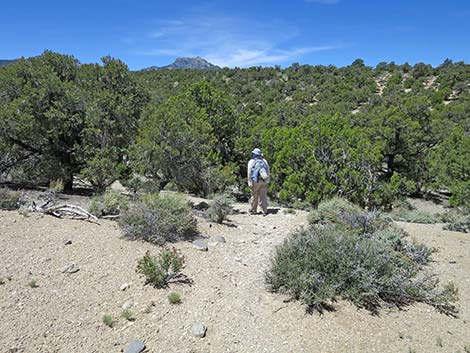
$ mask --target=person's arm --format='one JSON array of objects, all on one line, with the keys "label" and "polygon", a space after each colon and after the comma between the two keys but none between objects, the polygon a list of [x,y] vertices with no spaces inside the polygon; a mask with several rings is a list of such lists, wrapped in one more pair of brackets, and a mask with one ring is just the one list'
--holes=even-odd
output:
[{"label": "person's arm", "polygon": [[268,177],[265,181],[265,183],[269,183],[270,181],[270,177],[271,177],[270,173],[270,169],[269,164],[265,158],[264,161],[266,166]]},{"label": "person's arm", "polygon": [[270,176],[270,169],[269,164],[265,158],[264,160],[265,164],[266,164],[268,176]]},{"label": "person's arm", "polygon": [[251,187],[253,186],[253,182],[251,172],[252,172],[252,168],[254,163],[254,160],[252,159],[248,162],[247,171],[247,176],[248,186]]}]

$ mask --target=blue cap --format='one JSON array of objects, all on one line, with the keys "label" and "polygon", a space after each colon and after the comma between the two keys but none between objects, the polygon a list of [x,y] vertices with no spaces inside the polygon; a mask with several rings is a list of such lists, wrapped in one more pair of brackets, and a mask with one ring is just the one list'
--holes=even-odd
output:
[{"label": "blue cap", "polygon": [[258,156],[262,156],[262,153],[260,149],[259,148],[255,148],[252,152],[253,155]]}]

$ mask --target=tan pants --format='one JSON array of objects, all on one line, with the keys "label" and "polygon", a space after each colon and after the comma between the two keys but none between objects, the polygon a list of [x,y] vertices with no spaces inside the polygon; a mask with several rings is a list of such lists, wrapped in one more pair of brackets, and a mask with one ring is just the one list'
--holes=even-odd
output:
[{"label": "tan pants", "polygon": [[262,181],[261,182],[255,183],[251,188],[251,205],[250,212],[252,213],[256,213],[257,211],[258,203],[259,201],[261,207],[264,214],[267,214],[267,209],[268,205],[267,198],[267,188],[268,184]]}]

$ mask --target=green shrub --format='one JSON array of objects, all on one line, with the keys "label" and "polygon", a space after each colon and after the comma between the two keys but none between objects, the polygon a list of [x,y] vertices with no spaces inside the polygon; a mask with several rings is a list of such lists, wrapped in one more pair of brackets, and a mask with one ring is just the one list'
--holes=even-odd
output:
[{"label": "green shrub", "polygon": [[146,284],[150,284],[157,288],[162,288],[166,286],[170,280],[175,279],[181,276],[180,272],[184,264],[184,257],[180,256],[175,248],[171,249],[172,250],[164,248],[157,256],[151,256],[149,251],[147,251],[143,258],[138,261],[137,272],[143,275],[146,280]]},{"label": "green shrub", "polygon": [[173,292],[168,295],[168,299],[171,304],[177,304],[181,303],[181,295],[179,293]]},{"label": "green shrub", "polygon": [[111,315],[107,314],[106,314],[102,317],[102,321],[105,325],[109,327],[113,327],[114,323],[114,321]]},{"label": "green shrub", "polygon": [[121,314],[121,316],[125,319],[129,321],[135,321],[136,319],[134,313],[130,310],[126,309],[128,310],[124,310]]},{"label": "green shrub", "polygon": [[63,192],[64,190],[64,183],[62,179],[58,179],[50,181],[48,190],[52,193],[54,194]]},{"label": "green shrub", "polygon": [[308,211],[312,209],[312,205],[309,202],[296,200],[296,201],[293,202],[291,206],[295,209]]},{"label": "green shrub", "polygon": [[197,233],[196,221],[192,213],[190,205],[184,198],[174,195],[159,196],[154,194],[144,195],[134,206],[122,213],[120,220],[120,224],[125,237],[132,240],[141,239],[162,245],[166,242],[173,242],[182,238],[193,235]]},{"label": "green shrub", "polygon": [[400,221],[414,223],[431,224],[440,222],[440,216],[430,214],[426,212],[421,211],[414,209],[397,208],[392,211],[389,215],[392,219],[396,221]]},{"label": "green shrub", "polygon": [[346,228],[370,234],[380,230],[391,228],[391,220],[379,213],[375,212],[367,212],[358,206],[342,198],[334,198],[329,200],[321,202],[316,210],[311,211],[308,218],[309,224],[333,224],[340,225]]},{"label": "green shrub", "polygon": [[228,197],[224,195],[215,195],[209,207],[205,213],[207,219],[213,222],[216,222],[220,224],[226,219],[228,215],[232,213],[233,209],[232,204],[233,200]]},{"label": "green shrub", "polygon": [[5,188],[0,188],[0,209],[7,210],[14,210],[18,209],[21,205],[21,193],[19,192],[14,192],[9,190]]},{"label": "green shrub", "polygon": [[125,179],[120,180],[123,186],[124,186],[134,194],[143,193],[159,193],[162,188],[162,185],[156,181],[152,180],[148,180],[144,178],[137,175],[135,175]]},{"label": "green shrub", "polygon": [[35,279],[31,280],[28,284],[29,287],[34,288],[38,288],[39,286],[37,282],[37,280],[33,280]]},{"label": "green shrub", "polygon": [[103,194],[94,196],[91,201],[89,208],[89,211],[96,216],[100,217],[110,215],[119,215],[123,211],[128,209],[129,205],[127,197],[117,192],[113,191],[108,191]]},{"label": "green shrub", "polygon": [[319,204],[317,209],[310,212],[308,219],[310,224],[315,224],[324,221],[335,223],[340,222],[341,213],[354,214],[362,213],[362,209],[358,206],[342,198],[335,197],[329,200],[324,201]]},{"label": "green shrub", "polygon": [[101,193],[115,181],[122,177],[125,173],[126,167],[123,162],[121,150],[115,146],[111,147],[103,147],[90,149],[86,156],[85,164],[80,173],[83,179],[87,180],[92,186],[95,191]]},{"label": "green shrub", "polygon": [[239,168],[236,163],[223,166],[212,166],[206,169],[205,173],[205,180],[204,193],[210,194],[213,193],[228,193],[230,188],[231,187],[237,184],[237,180],[236,176],[239,175]]},{"label": "green shrub", "polygon": [[314,220],[318,223],[294,233],[277,248],[269,270],[266,274],[266,282],[270,290],[287,294],[307,305],[308,309],[322,311],[338,298],[349,300],[359,307],[363,307],[375,313],[384,305],[402,306],[417,302],[423,302],[433,306],[441,312],[452,315],[457,314],[454,304],[458,290],[451,284],[441,289],[437,287],[438,281],[434,275],[421,271],[428,262],[433,250],[421,244],[407,242],[405,233],[382,219],[380,215],[366,212],[340,201],[335,201],[340,207],[335,213],[330,200],[326,206],[320,204],[319,208],[321,216]]},{"label": "green shrub", "polygon": [[466,233],[470,233],[470,215],[465,216],[463,215],[461,216],[456,218],[452,220],[447,224],[443,227],[443,229],[453,231]]}]

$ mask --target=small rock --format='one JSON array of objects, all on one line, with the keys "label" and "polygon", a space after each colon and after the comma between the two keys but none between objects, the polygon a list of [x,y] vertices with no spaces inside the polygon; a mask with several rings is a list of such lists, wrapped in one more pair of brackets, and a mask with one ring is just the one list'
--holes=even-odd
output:
[{"label": "small rock", "polygon": [[133,308],[134,303],[132,299],[131,299],[127,301],[122,305],[122,309],[125,310],[129,310],[132,306]]},{"label": "small rock", "polygon": [[226,243],[226,241],[224,237],[222,236],[214,236],[209,239],[209,245],[214,246],[216,246],[218,244]]},{"label": "small rock", "polygon": [[64,242],[64,245],[71,245],[72,243],[72,241],[70,240],[68,240]]},{"label": "small rock", "polygon": [[205,325],[197,322],[193,324],[192,331],[194,336],[197,337],[201,338],[205,337],[207,329]]},{"label": "small rock", "polygon": [[206,251],[208,250],[208,246],[206,242],[200,239],[197,239],[192,242],[192,243],[195,248],[201,251]]},{"label": "small rock", "polygon": [[121,285],[120,290],[123,291],[127,290],[130,286],[128,283],[123,283],[125,284]]},{"label": "small rock", "polygon": [[143,351],[146,348],[145,343],[139,340],[134,340],[129,344],[124,353],[139,353]]},{"label": "small rock", "polygon": [[70,274],[78,272],[80,270],[79,267],[72,263],[72,264],[67,265],[62,269],[62,273],[66,273]]},{"label": "small rock", "polygon": [[458,262],[454,260],[451,260],[447,262],[450,264],[455,264]]}]

